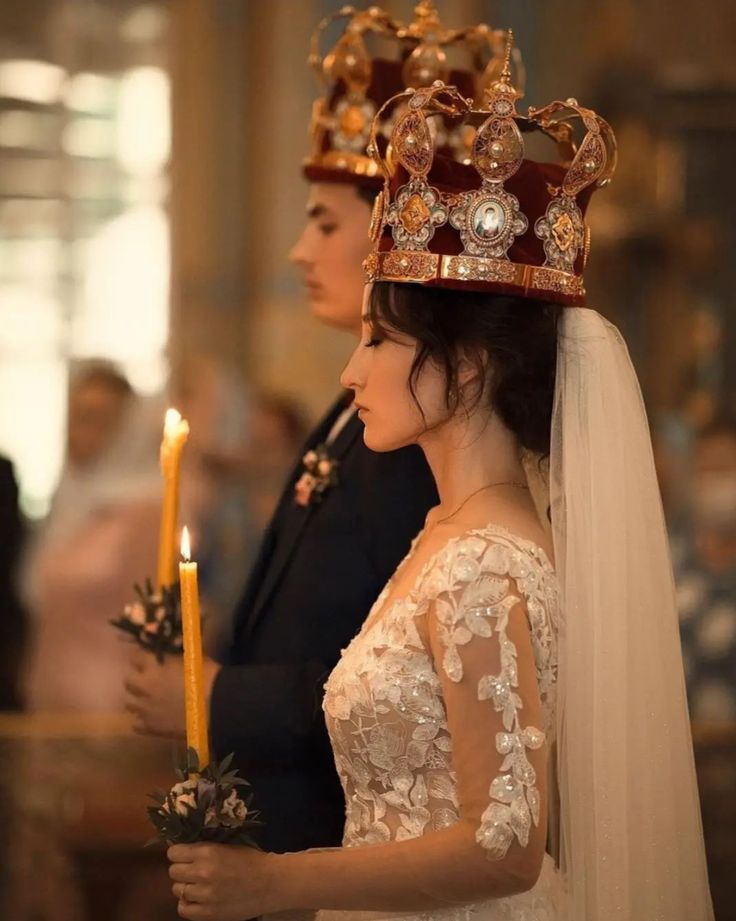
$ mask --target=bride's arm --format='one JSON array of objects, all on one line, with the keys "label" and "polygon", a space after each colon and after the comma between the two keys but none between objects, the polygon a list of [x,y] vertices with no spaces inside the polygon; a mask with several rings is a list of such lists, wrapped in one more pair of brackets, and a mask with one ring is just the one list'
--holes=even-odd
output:
[{"label": "bride's arm", "polygon": [[[544,853],[546,830],[546,747],[543,743],[541,707],[526,607],[512,579],[495,576],[485,576],[450,593],[443,593],[427,614],[429,643],[442,684],[458,785],[461,819],[456,824],[410,840],[360,847],[277,855],[239,853],[239,871],[223,848],[210,848],[210,861],[191,859],[198,848],[172,849],[184,869],[171,876],[187,883],[187,898],[209,905],[215,913],[183,915],[192,918],[227,919],[286,909],[310,908],[416,911],[508,895],[531,888],[538,876]],[[224,905],[231,904],[232,915],[227,914]],[[231,903],[239,891],[237,908]],[[229,883],[220,877],[228,872]]]}]

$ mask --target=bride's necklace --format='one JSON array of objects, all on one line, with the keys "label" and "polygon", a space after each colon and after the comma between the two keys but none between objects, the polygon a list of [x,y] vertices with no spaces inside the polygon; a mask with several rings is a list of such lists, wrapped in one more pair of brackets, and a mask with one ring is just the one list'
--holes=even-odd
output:
[{"label": "bride's necklace", "polygon": [[510,487],[524,489],[529,489],[528,484],[517,481],[501,481],[495,483],[487,484],[479,488],[468,495],[453,512],[448,515],[436,520],[433,524],[437,525],[443,523],[451,519],[460,512],[465,505],[474,497],[482,492],[493,488],[502,487]]}]

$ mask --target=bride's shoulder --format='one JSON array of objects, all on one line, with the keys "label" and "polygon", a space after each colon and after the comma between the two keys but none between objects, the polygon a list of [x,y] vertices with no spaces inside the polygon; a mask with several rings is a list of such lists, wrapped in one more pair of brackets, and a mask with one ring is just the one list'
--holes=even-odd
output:
[{"label": "bride's shoulder", "polygon": [[488,540],[495,540],[497,535],[505,535],[507,539],[515,538],[520,545],[536,545],[553,562],[553,547],[549,521],[541,522],[537,508],[530,494],[526,491],[509,490],[507,494],[495,491],[480,495],[459,514],[453,523],[457,531],[486,531]]},{"label": "bride's shoulder", "polygon": [[523,506],[517,503],[498,501],[489,501],[474,508],[466,518],[456,523],[456,537],[458,541],[473,540],[477,542],[495,546],[529,556],[554,568],[554,555],[551,528],[543,526],[531,505]]},{"label": "bride's shoulder", "polygon": [[551,547],[551,540],[548,541],[544,532],[533,529],[511,528],[506,523],[490,520],[484,523],[469,527],[448,540],[444,549],[437,557],[446,560],[463,556],[471,556],[477,558],[483,570],[491,570],[500,564],[506,573],[504,561],[508,559],[519,561],[527,560],[553,572],[554,568]]},{"label": "bride's shoulder", "polygon": [[537,532],[532,528],[521,533],[519,528],[513,530],[506,525],[495,521],[486,521],[448,535],[425,565],[417,584],[420,594],[431,597],[441,592],[461,590],[471,583],[483,580],[485,576],[505,577],[521,583],[521,587],[552,585],[555,575],[551,554],[543,544]]}]

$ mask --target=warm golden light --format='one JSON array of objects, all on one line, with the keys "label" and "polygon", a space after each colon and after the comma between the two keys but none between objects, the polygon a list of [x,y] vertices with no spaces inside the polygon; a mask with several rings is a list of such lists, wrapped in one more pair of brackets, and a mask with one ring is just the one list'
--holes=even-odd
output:
[{"label": "warm golden light", "polygon": [[175,408],[169,408],[165,414],[164,433],[165,436],[170,437],[174,435],[182,419],[181,415]]},{"label": "warm golden light", "polygon": [[189,562],[191,558],[191,551],[190,538],[188,529],[185,525],[182,530],[181,543],[181,555],[183,560]]},{"label": "warm golden light", "polygon": [[165,170],[171,151],[171,117],[170,82],[168,74],[162,68],[146,66],[126,70],[121,76],[118,88],[118,117],[116,127],[117,161],[129,176],[143,179],[158,176]]},{"label": "warm golden light", "polygon": [[181,454],[189,433],[189,424],[176,409],[171,408],[166,411],[160,455],[161,470],[164,480],[164,491],[161,514],[157,583],[159,587],[173,585],[176,579],[176,538],[178,513]]},{"label": "warm golden light", "polygon": [[60,97],[67,74],[65,70],[46,61],[29,59],[12,59],[0,62],[0,95],[43,105],[53,105]]}]

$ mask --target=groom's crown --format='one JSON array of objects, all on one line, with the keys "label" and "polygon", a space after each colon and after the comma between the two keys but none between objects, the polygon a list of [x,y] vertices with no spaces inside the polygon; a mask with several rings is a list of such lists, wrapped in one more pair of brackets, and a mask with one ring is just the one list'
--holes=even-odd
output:
[{"label": "groom's crown", "polygon": [[[540,109],[530,107],[525,118],[516,111],[519,94],[513,84],[509,64],[512,38],[509,32],[506,60],[501,74],[485,91],[483,105],[478,107],[457,88],[436,80],[429,88],[409,89],[386,102],[374,120],[371,153],[385,180],[375,205],[371,233],[376,248],[364,263],[369,280],[409,282],[518,295],[566,304],[582,304],[585,296],[582,274],[589,251],[590,237],[584,214],[593,191],[609,182],[616,165],[615,134],[606,121],[574,100],[556,101]],[[431,121],[438,119],[471,134],[470,156],[462,163],[451,160],[437,146]],[[544,134],[557,145],[559,163],[547,163],[525,158],[525,135]],[[403,114],[395,121],[387,148],[382,148],[377,136],[396,105]],[[579,128],[583,138],[575,144],[574,128]]]},{"label": "groom's crown", "polygon": [[[347,182],[380,189],[383,178],[379,166],[367,152],[372,124],[378,145],[385,149],[395,120],[401,114],[394,108],[389,118],[375,122],[376,113],[387,100],[408,88],[430,87],[436,79],[452,83],[466,96],[480,100],[486,87],[497,79],[504,65],[506,33],[481,24],[461,29],[448,29],[442,23],[432,0],[423,0],[416,7],[412,23],[404,26],[375,5],[361,11],[347,5],[320,23],[312,37],[309,62],[324,86],[324,94],[314,103],[310,126],[311,150],[304,164],[304,174],[310,181]],[[441,120],[437,120],[436,148],[452,159],[465,159],[469,154],[466,134],[461,130],[449,130]],[[341,34],[329,52],[323,55],[320,50],[321,41],[329,27],[337,20],[344,20]],[[460,49],[468,58],[468,69],[451,69],[446,55],[449,49]],[[518,85],[523,85],[524,75],[521,57],[517,52],[512,62]],[[392,58],[372,53],[369,44],[390,45],[395,54]]]}]

